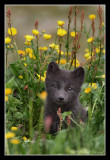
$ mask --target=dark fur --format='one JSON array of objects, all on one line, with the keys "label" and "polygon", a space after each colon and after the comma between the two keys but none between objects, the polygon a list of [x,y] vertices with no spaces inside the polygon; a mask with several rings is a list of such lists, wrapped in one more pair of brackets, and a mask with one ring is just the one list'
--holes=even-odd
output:
[{"label": "dark fur", "polygon": [[[83,68],[81,67],[76,68],[74,71],[70,71],[64,70],[59,68],[58,64],[54,62],[51,62],[48,67],[46,77],[45,83],[46,85],[46,90],[48,94],[46,103],[45,107],[44,116],[45,119],[48,115],[52,116],[53,122],[50,128],[50,133],[54,133],[57,132],[59,123],[59,118],[57,115],[57,110],[60,106],[61,108],[61,112],[68,111],[72,111],[73,114],[72,117],[74,120],[78,121],[80,118],[85,122],[87,118],[87,111],[83,109],[80,103],[79,102],[79,95],[81,88],[82,85],[84,81],[85,72]],[[75,124],[72,123],[73,127]],[[67,126],[66,123],[65,126]]]}]

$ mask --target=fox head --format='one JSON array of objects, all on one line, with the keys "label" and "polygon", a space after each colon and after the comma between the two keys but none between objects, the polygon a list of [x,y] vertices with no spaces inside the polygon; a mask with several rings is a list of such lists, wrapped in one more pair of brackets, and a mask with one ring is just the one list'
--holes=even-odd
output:
[{"label": "fox head", "polygon": [[85,72],[83,68],[81,67],[76,68],[74,71],[70,71],[62,69],[61,70],[56,62],[51,62],[48,66],[46,77],[45,83],[46,87],[46,90],[48,94],[49,99],[53,102],[59,105],[69,104],[76,100],[78,98],[81,88],[82,85],[84,81]]}]

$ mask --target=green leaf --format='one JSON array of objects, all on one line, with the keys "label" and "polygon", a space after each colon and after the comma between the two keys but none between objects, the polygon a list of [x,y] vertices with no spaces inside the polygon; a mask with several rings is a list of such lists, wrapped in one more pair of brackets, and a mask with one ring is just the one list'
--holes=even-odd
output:
[{"label": "green leaf", "polygon": [[12,77],[6,84],[6,88],[12,88],[14,84],[15,77]]},{"label": "green leaf", "polygon": [[62,113],[62,117],[64,121],[66,119],[64,118],[72,113],[73,112],[70,111]]},{"label": "green leaf", "polygon": [[22,119],[23,118],[23,114],[19,112],[17,112],[16,111],[15,116],[17,119]]}]

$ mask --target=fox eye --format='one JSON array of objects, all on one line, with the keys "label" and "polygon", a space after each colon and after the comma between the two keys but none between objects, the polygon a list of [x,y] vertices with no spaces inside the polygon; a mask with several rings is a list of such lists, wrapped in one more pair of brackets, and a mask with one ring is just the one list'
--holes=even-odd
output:
[{"label": "fox eye", "polygon": [[68,90],[71,91],[72,89],[73,88],[69,87]]}]

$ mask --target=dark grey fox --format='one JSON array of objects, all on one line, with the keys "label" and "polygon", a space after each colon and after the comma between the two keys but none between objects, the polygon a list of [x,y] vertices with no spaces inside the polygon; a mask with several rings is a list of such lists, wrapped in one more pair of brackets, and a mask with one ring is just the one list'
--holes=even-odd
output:
[{"label": "dark grey fox", "polygon": [[[79,119],[80,119],[85,122],[87,118],[87,111],[84,109],[83,108],[79,102],[79,95],[81,88],[82,85],[84,81],[85,72],[83,68],[81,67],[76,68],[74,71],[70,71],[62,69],[61,70],[56,62],[51,62],[48,66],[45,82],[47,94],[47,98],[44,113],[44,118],[45,120],[47,116],[51,117],[52,121],[50,128],[50,133],[54,133],[58,131],[58,127],[60,122],[59,118],[57,114],[57,111],[59,107],[61,108],[61,112],[70,111],[72,111],[72,117],[75,121],[79,121]],[[71,125],[75,126],[75,124],[73,122]],[[66,124],[66,122],[64,126],[68,126]]]}]

